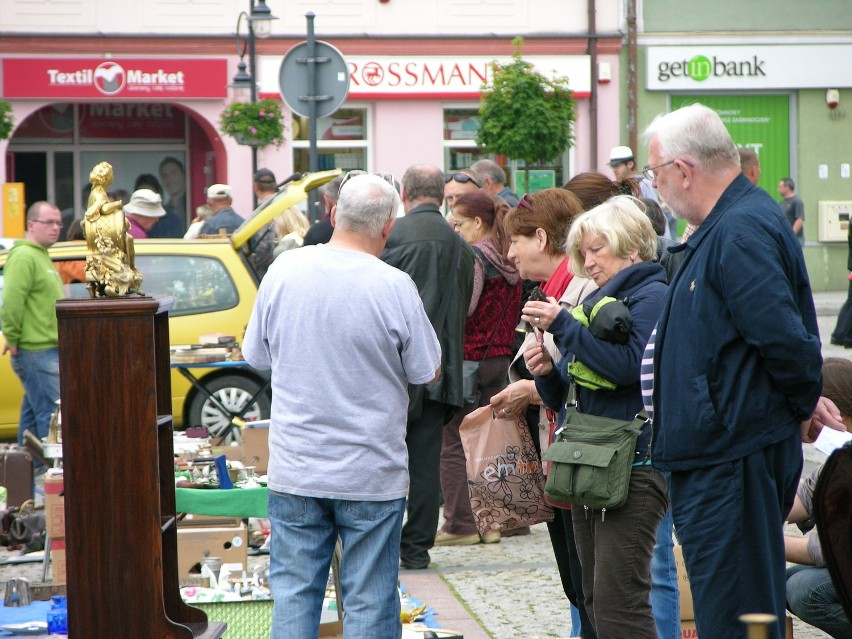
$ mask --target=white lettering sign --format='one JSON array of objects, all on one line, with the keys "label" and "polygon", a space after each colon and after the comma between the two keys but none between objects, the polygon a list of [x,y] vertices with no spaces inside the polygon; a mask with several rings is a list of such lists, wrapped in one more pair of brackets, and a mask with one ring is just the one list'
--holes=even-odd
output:
[{"label": "white lettering sign", "polygon": [[852,69],[847,65],[830,64],[830,61],[848,59],[852,54],[852,45],[799,45],[731,46],[701,45],[697,46],[651,46],[647,48],[646,65],[646,88],[650,90],[681,91],[686,90],[705,91],[709,89],[793,89],[801,88],[852,87]]}]

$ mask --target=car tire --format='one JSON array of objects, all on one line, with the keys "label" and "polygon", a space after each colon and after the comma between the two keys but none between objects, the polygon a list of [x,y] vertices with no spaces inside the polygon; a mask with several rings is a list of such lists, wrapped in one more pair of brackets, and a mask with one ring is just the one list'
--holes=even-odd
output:
[{"label": "car tire", "polygon": [[[225,375],[203,383],[214,397],[228,410],[239,412],[261,387],[261,383],[250,377],[239,375]],[[219,410],[208,397],[199,392],[194,392],[188,412],[188,426],[206,426],[212,439],[218,437],[228,426],[230,419]],[[254,405],[247,410],[243,417],[247,421],[269,419],[271,411],[271,395],[266,391],[256,398]],[[232,429],[223,443],[229,445],[233,442],[241,443],[241,432],[237,429]]]}]

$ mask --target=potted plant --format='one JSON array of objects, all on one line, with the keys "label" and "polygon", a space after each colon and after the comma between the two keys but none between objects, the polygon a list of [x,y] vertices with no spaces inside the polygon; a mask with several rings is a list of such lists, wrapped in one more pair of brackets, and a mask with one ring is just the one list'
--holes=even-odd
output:
[{"label": "potted plant", "polygon": [[283,114],[280,101],[271,99],[265,99],[253,103],[249,102],[232,102],[221,112],[219,124],[221,133],[231,136],[240,144],[262,147],[272,144],[279,147],[284,141],[284,133]]},{"label": "potted plant", "polygon": [[10,137],[14,123],[14,118],[12,114],[12,106],[7,100],[0,100],[0,140],[4,140]]}]

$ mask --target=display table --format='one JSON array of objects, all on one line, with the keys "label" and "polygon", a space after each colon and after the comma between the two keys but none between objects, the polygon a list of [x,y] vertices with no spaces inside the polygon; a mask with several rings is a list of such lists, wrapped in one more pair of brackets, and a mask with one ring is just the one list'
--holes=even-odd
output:
[{"label": "display table", "polygon": [[257,488],[235,488],[226,490],[212,489],[176,488],[175,491],[177,512],[211,516],[222,516],[240,518],[267,518],[267,511],[268,489],[264,487]]}]

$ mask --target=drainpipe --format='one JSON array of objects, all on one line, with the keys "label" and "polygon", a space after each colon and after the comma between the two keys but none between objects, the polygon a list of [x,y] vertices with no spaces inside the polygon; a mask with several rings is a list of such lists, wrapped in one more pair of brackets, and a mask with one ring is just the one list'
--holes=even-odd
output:
[{"label": "drainpipe", "polygon": [[597,92],[598,80],[596,19],[596,0],[587,0],[588,44],[587,50],[590,58],[591,74],[591,82],[589,102],[589,141],[590,147],[589,154],[589,171],[596,171],[598,164],[598,96]]},{"label": "drainpipe", "polygon": [[627,125],[629,144],[634,153],[638,153],[637,140],[637,63],[637,13],[636,0],[627,0],[627,33],[628,73],[627,96]]}]

